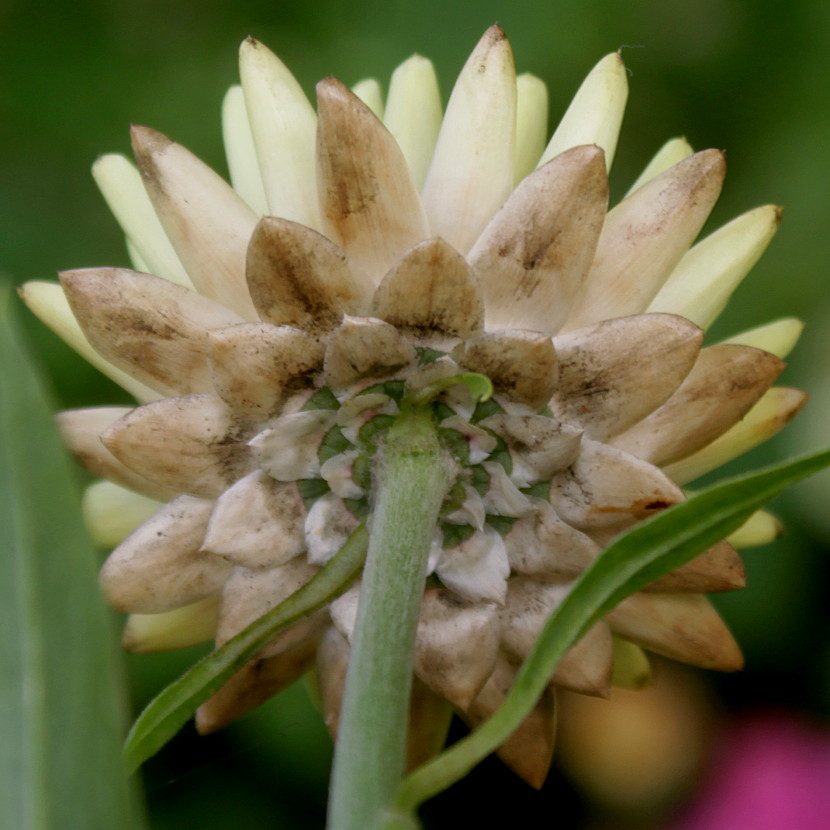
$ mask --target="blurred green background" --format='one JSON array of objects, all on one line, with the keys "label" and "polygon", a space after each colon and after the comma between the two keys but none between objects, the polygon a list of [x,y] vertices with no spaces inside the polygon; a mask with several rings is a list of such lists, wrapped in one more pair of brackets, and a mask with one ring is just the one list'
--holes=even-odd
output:
[{"label": "blurred green background", "polygon": [[[783,381],[806,388],[817,400],[783,436],[738,463],[743,470],[799,449],[828,443],[830,315],[827,274],[830,207],[830,5],[822,0],[677,0],[581,0],[465,1],[203,0],[0,0],[0,270],[17,282],[53,277],[58,269],[127,264],[121,236],[88,174],[97,153],[129,150],[128,123],[148,124],[168,134],[224,173],[219,116],[221,97],[236,77],[236,46],[249,33],[268,44],[292,69],[311,95],[315,81],[332,73],[348,84],[370,75],[385,83],[396,64],[416,50],[436,62],[445,100],[457,72],[483,30],[495,21],[507,29],[520,71],[530,71],[548,81],[553,122],[597,58],[620,47],[630,71],[631,94],[612,179],[612,195],[621,196],[656,149],[670,136],[685,135],[695,148],[727,148],[730,175],[709,227],[768,201],[786,206],[782,230],[713,330],[713,339],[785,314],[803,317],[809,326]],[[322,826],[330,745],[304,690],[300,686],[220,735],[197,739],[189,730],[145,769],[153,828],[285,828]],[[779,706],[820,719],[830,711],[830,665],[827,562],[830,521],[826,479],[800,488],[776,509],[787,521],[789,533],[775,544],[746,553],[751,588],[719,603],[745,648],[749,668],[737,677],[704,679],[718,694],[709,710],[730,713],[751,707]],[[538,809],[551,818],[538,826],[653,827],[661,805],[596,804],[569,780],[557,775],[536,795],[493,762],[426,808],[427,827],[444,828],[463,822],[492,828]],[[30,318],[29,335],[48,370],[60,407],[124,401],[124,396]],[[128,659],[136,708],[201,652]]]}]

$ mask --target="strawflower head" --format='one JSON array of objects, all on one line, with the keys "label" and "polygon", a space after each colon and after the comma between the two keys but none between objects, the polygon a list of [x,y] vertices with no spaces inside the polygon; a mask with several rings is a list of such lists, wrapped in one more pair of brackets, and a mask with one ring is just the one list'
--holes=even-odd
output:
[{"label": "strawflower head", "polygon": [[[177,648],[214,638],[218,646],[305,584],[335,554],[362,520],[372,521],[374,458],[395,419],[411,399],[427,395],[452,471],[432,544],[416,642],[409,745],[412,764],[441,747],[450,708],[475,725],[497,709],[544,621],[583,571],[619,533],[685,497],[681,486],[772,435],[803,405],[802,392],[772,387],[801,326],[784,319],[720,344],[702,347],[704,332],[775,233],[780,211],[771,205],[752,210],[692,246],[719,195],[726,168],[722,151],[693,152],[682,138],[667,142],[620,203],[609,210],[607,181],[628,89],[620,54],[607,55],[589,74],[548,142],[546,87],[533,76],[516,76],[508,40],[495,26],[486,32],[461,71],[443,115],[432,65],[416,55],[394,71],[385,103],[374,80],[350,90],[332,77],[317,85],[317,113],[287,69],[261,44],[251,39],[241,45],[241,86],[229,90],[222,112],[232,187],[180,145],[146,127],[132,129],[137,169],[121,155],[102,156],[93,175],[124,231],[135,268],[95,268],[62,273],[61,286],[31,282],[22,292],[33,311],[138,400],[138,406],[72,410],[58,416],[65,442],[85,466],[108,481],[91,487],[85,505],[99,539],[117,545],[101,571],[107,601],[128,614],[124,647],[143,652]],[[743,586],[742,561],[725,540],[619,605],[567,653],[534,711],[501,750],[501,757],[529,783],[542,784],[553,748],[556,687],[607,697],[612,685],[641,686],[650,671],[645,649],[705,668],[737,670],[742,654],[705,594]],[[359,598],[357,586],[278,636],[198,710],[201,731],[217,729],[316,667],[326,722],[335,731]],[[732,540],[749,545],[770,540],[779,530],[773,517],[758,513]],[[496,394],[483,404],[451,380],[467,371],[489,377]]]}]

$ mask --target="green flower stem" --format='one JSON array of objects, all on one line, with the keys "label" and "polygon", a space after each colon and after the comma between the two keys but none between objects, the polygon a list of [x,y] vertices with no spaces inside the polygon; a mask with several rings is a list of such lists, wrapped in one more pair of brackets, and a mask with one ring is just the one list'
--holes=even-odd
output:
[{"label": "green flower stem", "polygon": [[383,810],[389,805],[404,773],[408,714],[415,632],[423,593],[427,559],[441,505],[453,476],[453,463],[441,445],[429,407],[405,407],[390,428],[376,458],[369,546],[339,725],[332,777],[329,830],[367,830],[376,825]]}]

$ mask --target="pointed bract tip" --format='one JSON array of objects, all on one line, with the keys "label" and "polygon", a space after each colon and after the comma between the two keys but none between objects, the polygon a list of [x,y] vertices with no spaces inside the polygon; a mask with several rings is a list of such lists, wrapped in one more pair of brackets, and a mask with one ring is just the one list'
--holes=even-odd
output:
[{"label": "pointed bract tip", "polygon": [[586,144],[584,145],[578,145],[567,150],[560,154],[560,157],[570,156],[576,159],[582,160],[585,164],[600,164],[605,165],[605,150],[597,144]]},{"label": "pointed bract tip", "polygon": [[204,736],[212,733],[222,727],[225,723],[213,717],[205,707],[201,706],[196,710],[194,721],[195,728],[198,734]]},{"label": "pointed bract tip", "polygon": [[[681,161],[666,173],[672,176],[671,171],[695,171],[702,176],[714,174],[721,179],[725,178],[726,170],[726,157],[724,151],[716,149],[705,149],[697,152]],[[663,177],[657,177],[651,181],[657,181]]]},{"label": "pointed bract tip", "polygon": [[[468,60],[472,59],[484,61],[488,59],[487,57],[488,53],[503,54],[509,56],[512,62],[512,50],[508,39],[504,31],[497,23],[488,28],[476,45]],[[483,71],[483,65],[480,71]]]},{"label": "pointed bract tip", "polygon": [[802,390],[791,388],[785,388],[791,395],[794,401],[789,410],[784,414],[783,424],[789,423],[803,408],[809,400],[810,395]]},{"label": "pointed bract tip", "polygon": [[338,112],[343,116],[362,117],[368,116],[372,121],[377,121],[377,117],[367,105],[347,86],[334,76],[330,76],[318,82],[316,89],[318,108],[318,114],[321,119],[325,119],[327,114]]},{"label": "pointed bract tip", "polygon": [[130,129],[132,148],[137,161],[150,157],[155,154],[163,152],[175,142],[162,133],[150,127],[133,124]]},{"label": "pointed bract tip", "polygon": [[605,55],[594,67],[594,71],[603,70],[619,73],[627,80],[627,75],[625,67],[625,63],[620,50]]},{"label": "pointed bract tip", "polygon": [[74,289],[84,280],[84,276],[90,269],[76,269],[58,272],[58,279],[68,298],[69,299]]},{"label": "pointed bract tip", "polygon": [[260,41],[251,35],[248,35],[241,43],[239,49],[239,54],[240,60],[244,60],[245,56],[257,54],[269,54],[271,50]]},{"label": "pointed bract tip", "polygon": [[359,102],[359,98],[342,82],[334,76],[328,76],[317,83],[315,88],[318,99],[322,97],[330,99],[336,98],[345,99],[353,99]]},{"label": "pointed bract tip", "polygon": [[486,31],[484,36],[490,39],[494,43],[498,41],[507,39],[506,33],[500,25],[494,22]]},{"label": "pointed bract tip", "polygon": [[88,268],[75,269],[58,272],[58,277],[60,282],[64,289],[68,292],[90,281],[94,282],[103,279],[107,280],[111,279],[118,269],[112,268],[96,268],[92,267]]},{"label": "pointed bract tip", "polygon": [[713,160],[716,159],[725,167],[726,163],[726,151],[721,149],[710,149],[708,150],[703,150],[697,155],[707,155],[711,156]]},{"label": "pointed bract tip", "polygon": [[539,167],[532,175],[536,175],[546,169],[551,173],[563,169],[573,169],[580,168],[584,170],[587,175],[601,177],[605,182],[607,189],[607,172],[604,149],[596,144],[585,144],[572,147],[554,156]]},{"label": "pointed bract tip", "polygon": [[741,671],[745,665],[745,660],[743,655],[737,645],[736,645],[733,651],[727,656],[729,657],[724,656],[723,660],[717,667],[717,671],[730,672],[734,672]]}]

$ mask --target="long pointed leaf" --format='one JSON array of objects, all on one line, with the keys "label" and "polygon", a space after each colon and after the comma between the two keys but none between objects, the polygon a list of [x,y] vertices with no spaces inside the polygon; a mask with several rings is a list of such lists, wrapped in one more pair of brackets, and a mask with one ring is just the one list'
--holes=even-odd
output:
[{"label": "long pointed leaf", "polygon": [[12,311],[12,288],[0,284],[0,827],[18,830],[106,830],[143,827],[140,812],[127,785],[120,745],[124,718],[123,695],[111,622],[98,593],[94,550],[83,527],[70,465],[53,427],[51,411],[36,370],[23,347]]},{"label": "long pointed leaf", "polygon": [[366,554],[369,536],[362,523],[352,534],[338,553],[304,586],[241,631],[221,647],[198,662],[180,678],[166,688],[144,709],[128,735],[125,752],[129,768],[134,769],[158,751],[185,723],[199,705],[207,699],[279,632],[336,598],[358,577]]},{"label": "long pointed leaf", "polygon": [[432,761],[417,770],[402,783],[395,802],[399,814],[390,817],[385,827],[393,827],[395,821],[405,821],[419,804],[456,782],[508,738],[532,709],[562,656],[592,625],[627,596],[644,587],[658,577],[680,566],[738,527],[755,511],[792,484],[830,465],[830,450],[824,450],[716,485],[665,511],[618,538],[593,564],[574,585],[567,598],[550,617],[502,705],[485,724]]}]

